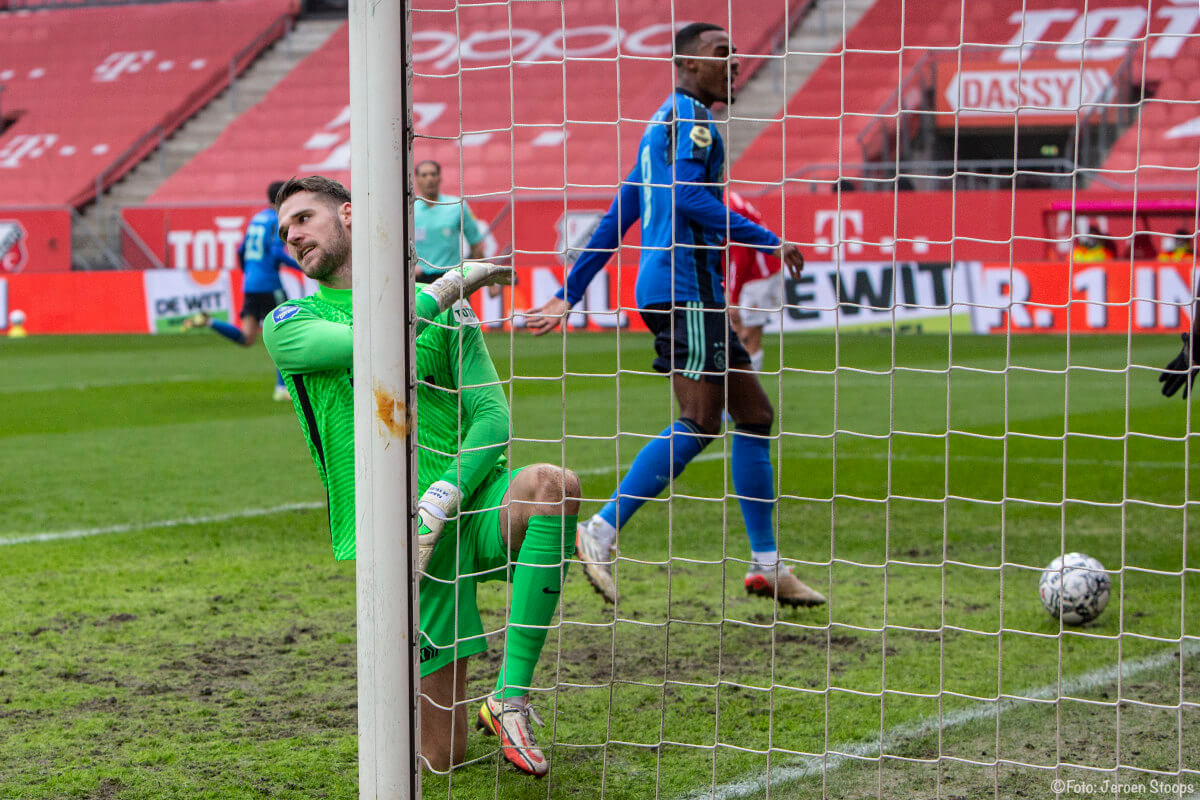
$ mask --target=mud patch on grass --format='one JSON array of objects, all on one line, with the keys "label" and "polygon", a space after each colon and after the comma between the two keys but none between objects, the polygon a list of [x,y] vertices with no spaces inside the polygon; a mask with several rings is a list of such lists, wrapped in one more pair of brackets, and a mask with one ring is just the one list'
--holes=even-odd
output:
[{"label": "mud patch on grass", "polygon": [[89,617],[82,613],[77,612],[70,614],[57,614],[42,624],[28,631],[28,636],[35,637],[48,632],[63,633],[80,628],[88,621]]},{"label": "mud patch on grass", "polygon": [[356,677],[354,643],[336,644],[331,634],[293,625],[287,631],[260,638],[229,636],[194,650],[190,655],[163,664],[162,671],[176,678],[184,694],[195,703],[238,718],[249,738],[281,739],[329,730],[352,731],[356,728]]},{"label": "mud patch on grass", "polygon": [[78,694],[80,687],[94,687],[96,694],[52,712],[17,708],[0,696],[0,717],[11,732],[45,724],[49,714],[57,727],[68,731],[79,719],[100,716],[118,721],[110,733],[115,739],[139,737],[151,720],[170,719],[173,733],[232,736],[259,741],[333,732],[350,733],[356,729],[355,645],[340,641],[335,633],[294,626],[264,637],[230,636],[216,639],[148,667],[149,671],[115,675],[87,661],[49,673],[40,688],[45,692],[67,691]]},{"label": "mud patch on grass", "polygon": [[[556,633],[552,633],[540,670],[555,670],[561,681],[591,685],[606,682],[617,676],[639,676],[710,684],[720,675],[721,679],[759,685],[773,663],[775,683],[813,689],[826,682],[826,673],[836,675],[845,669],[883,659],[885,652],[877,635],[850,635],[780,623],[761,627],[728,620],[716,625],[675,620],[656,626],[617,621],[612,627],[565,624],[561,632],[561,648]],[[886,655],[895,655],[896,649],[889,645]],[[493,650],[502,646],[502,640],[492,643]]]},{"label": "mud patch on grass", "polygon": [[101,780],[96,789],[87,795],[88,800],[114,800],[119,797],[119,793],[125,788],[124,784],[118,780],[106,778]]}]

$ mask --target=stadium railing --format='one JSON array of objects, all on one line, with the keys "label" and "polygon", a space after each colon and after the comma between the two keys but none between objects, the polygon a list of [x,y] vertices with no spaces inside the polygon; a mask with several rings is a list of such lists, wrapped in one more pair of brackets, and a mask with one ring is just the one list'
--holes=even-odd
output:
[{"label": "stadium railing", "polygon": [[1014,170],[1013,158],[999,159],[916,160],[827,163],[809,164],[789,174],[786,179],[789,191],[806,184],[809,193],[816,193],[827,187],[834,188],[841,182],[843,190],[892,191],[897,183],[910,184],[901,188],[929,191],[947,190],[951,188],[975,190],[1008,189],[1015,178],[1024,178],[1037,181],[1039,186],[1026,188],[1070,188],[1074,162],[1066,158],[1021,159]]},{"label": "stadium railing", "polygon": [[[932,92],[936,89],[936,60],[932,54],[926,54],[902,78],[897,88],[874,113],[872,121],[858,135],[857,140],[862,150],[864,160],[886,162],[910,157],[918,138],[930,135],[934,119],[929,103]],[[899,142],[894,142],[899,132]]]}]

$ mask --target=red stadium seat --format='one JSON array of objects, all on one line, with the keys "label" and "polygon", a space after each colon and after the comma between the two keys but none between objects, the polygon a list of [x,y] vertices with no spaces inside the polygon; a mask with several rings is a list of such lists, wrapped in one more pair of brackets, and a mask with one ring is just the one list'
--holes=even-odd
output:
[{"label": "red stadium seat", "polygon": [[[670,23],[655,4],[621,4],[619,22],[612,0],[573,0],[569,3],[456,4],[449,0],[424,0],[414,15],[416,157],[436,159],[444,165],[444,190],[451,194],[485,194],[510,191],[514,184],[530,189],[561,187],[568,179],[573,187],[611,187],[632,168],[641,129],[675,85],[670,64]],[[285,77],[257,106],[237,119],[208,150],[201,153],[161,186],[148,202],[214,202],[238,199],[257,201],[268,181],[318,171],[349,182],[348,124],[335,124],[349,102],[347,34],[344,28]],[[742,77],[757,65],[784,23],[783,6],[771,14],[723,0],[695,0],[687,5],[688,20],[712,20],[729,28],[742,55]],[[497,50],[494,37],[482,46],[485,34],[512,29],[536,34],[531,44],[518,44],[515,64]],[[563,61],[558,51],[564,29],[581,33],[567,44],[577,49]],[[603,32],[619,25],[624,34],[618,59],[615,32],[606,41]],[[227,176],[220,186],[203,178]],[[562,135],[570,149],[564,166]],[[635,122],[617,126],[618,117]]]},{"label": "red stadium seat", "polygon": [[[293,0],[213,0],[209,1],[80,8],[0,15],[0,72],[13,71],[4,81],[4,109],[21,109],[23,113],[0,137],[0,169],[7,197],[24,204],[83,204],[94,196],[96,181],[109,185],[229,83],[230,61],[270,45],[272,30],[283,36],[287,19],[294,11]],[[10,194],[8,187],[21,187]]]},{"label": "red stadium seat", "polygon": [[[993,3],[964,5],[933,0],[879,0],[846,36],[844,59],[829,57],[787,103],[787,122],[768,126],[731,169],[731,179],[756,182],[778,180],[783,152],[788,154],[784,170],[790,175],[813,164],[835,161],[839,149],[847,163],[861,161],[862,155],[856,136],[876,120],[875,113],[907,75],[930,54],[929,48],[957,45],[960,41],[990,45],[985,48],[966,48],[961,52],[963,68],[1012,69],[1012,61],[1001,61],[1007,45],[1020,31],[1021,12],[1036,26],[1036,12],[1055,10],[1056,20],[1035,38],[1062,42],[1079,18],[1061,17],[1069,5],[1057,0],[999,0]],[[1163,47],[1161,33],[1168,21],[1164,15],[1149,15],[1151,35],[1147,41],[1145,72],[1149,81],[1160,81],[1159,98],[1196,102],[1196,87],[1200,74],[1200,38],[1195,30],[1176,41],[1179,52]],[[1196,164],[1198,136],[1165,138],[1166,131],[1200,116],[1200,105],[1147,102],[1140,117],[1143,163],[1179,167]],[[1119,139],[1104,166],[1116,170],[1136,167],[1137,124]],[[1066,69],[1082,69],[1077,55],[1072,62],[1070,51],[1051,45],[1038,51],[1038,65],[1059,64]],[[1118,8],[1126,16],[1144,13],[1124,0],[1090,0],[1087,9]],[[1190,178],[1185,172],[1160,169],[1152,170],[1154,180],[1178,184]],[[937,58],[948,63],[951,76],[957,74],[959,51],[951,50]],[[1120,58],[1082,64],[1113,70]],[[845,112],[840,120],[813,120],[814,115],[828,116],[839,109]],[[969,118],[960,117],[960,124],[970,124]]]}]

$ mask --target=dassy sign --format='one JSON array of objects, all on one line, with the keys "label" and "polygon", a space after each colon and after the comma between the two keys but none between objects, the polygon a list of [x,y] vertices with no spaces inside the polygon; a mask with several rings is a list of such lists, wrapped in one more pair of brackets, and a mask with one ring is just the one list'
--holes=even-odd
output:
[{"label": "dassy sign", "polygon": [[953,126],[956,119],[968,118],[973,126],[992,124],[1011,126],[1014,113],[1019,112],[1023,119],[1029,115],[1036,116],[1040,124],[1074,124],[1076,112],[1109,99],[1117,63],[1069,67],[1059,64],[1038,65],[1026,61],[1022,66],[998,63],[974,64],[956,72],[954,64],[939,64],[939,110],[958,113],[940,116],[938,120],[942,126]]}]

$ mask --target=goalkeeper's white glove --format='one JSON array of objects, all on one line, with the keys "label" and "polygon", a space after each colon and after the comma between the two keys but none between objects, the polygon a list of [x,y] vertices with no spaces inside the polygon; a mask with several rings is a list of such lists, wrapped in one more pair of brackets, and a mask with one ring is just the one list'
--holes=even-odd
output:
[{"label": "goalkeeper's white glove", "polygon": [[490,285],[511,285],[513,281],[513,267],[482,261],[465,261],[461,266],[449,270],[434,281],[426,290],[437,300],[439,311],[444,311],[460,300],[468,297],[480,288]]},{"label": "goalkeeper's white glove", "polygon": [[447,520],[457,515],[462,493],[455,485],[445,481],[437,481],[429,487],[419,500],[417,509],[418,527],[418,552],[417,567],[420,572],[425,571],[443,530]]}]

